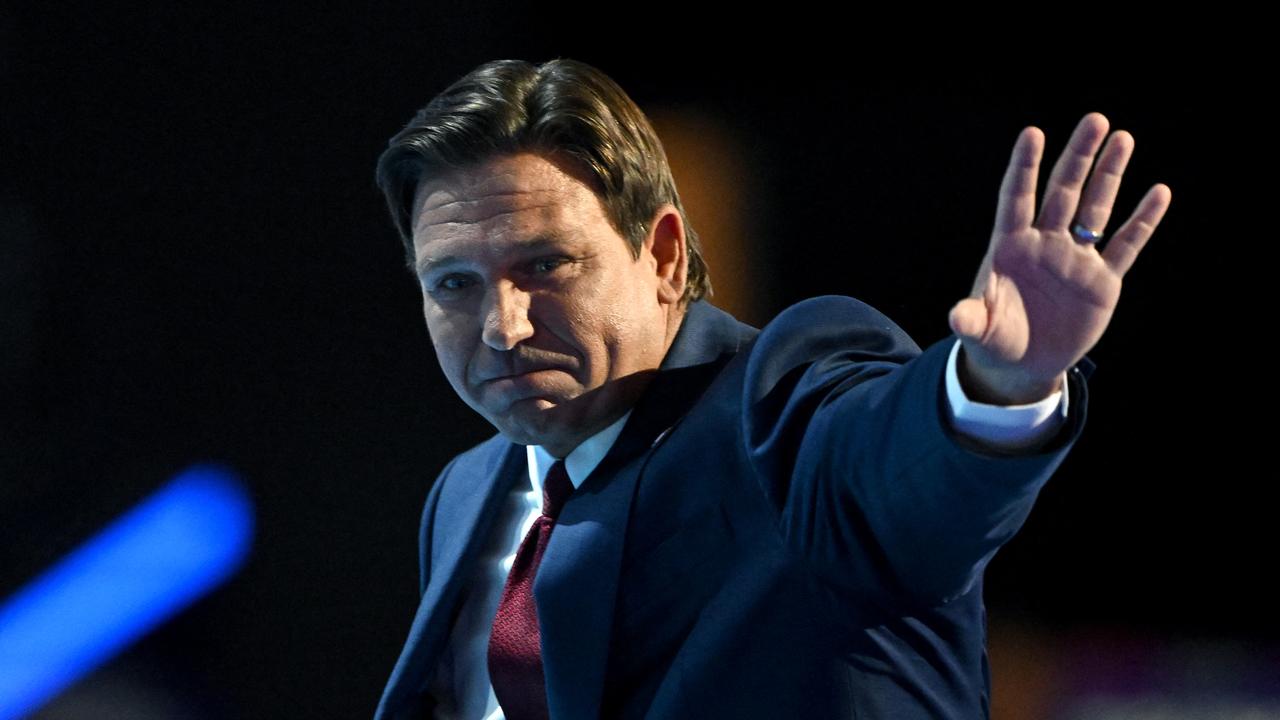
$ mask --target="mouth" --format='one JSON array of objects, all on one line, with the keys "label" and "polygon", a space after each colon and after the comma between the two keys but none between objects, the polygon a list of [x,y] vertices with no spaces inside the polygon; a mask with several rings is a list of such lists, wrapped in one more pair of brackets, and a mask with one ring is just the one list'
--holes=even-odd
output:
[{"label": "mouth", "polygon": [[573,382],[564,377],[564,369],[552,367],[529,369],[519,373],[492,378],[481,383],[476,389],[477,397],[484,397],[488,403],[495,403],[510,410],[513,403],[538,399],[549,402],[553,405],[568,399],[574,395]]},{"label": "mouth", "polygon": [[538,373],[552,371],[559,371],[568,372],[562,368],[553,366],[541,367],[525,369],[519,372],[492,377],[482,380],[480,384],[483,385],[503,380],[511,380],[520,378]]}]

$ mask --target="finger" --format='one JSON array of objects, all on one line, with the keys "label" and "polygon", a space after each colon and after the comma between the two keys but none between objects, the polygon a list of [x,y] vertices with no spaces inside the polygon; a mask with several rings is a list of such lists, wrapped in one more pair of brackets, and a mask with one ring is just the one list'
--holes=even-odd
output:
[{"label": "finger", "polygon": [[993,253],[988,251],[985,255],[975,276],[975,280],[970,292],[970,297],[980,297],[984,294],[987,283],[990,278],[993,261]]},{"label": "finger", "polygon": [[1171,188],[1159,182],[1149,190],[1131,216],[1109,241],[1102,254],[1103,259],[1113,271],[1121,276],[1128,271],[1162,219],[1171,202]]},{"label": "finger", "polygon": [[1109,127],[1106,117],[1097,112],[1087,114],[1077,125],[1066,147],[1056,163],[1047,186],[1043,205],[1036,225],[1040,230],[1065,231],[1075,214],[1082,188],[1092,166],[1094,158]]},{"label": "finger", "polygon": [[1122,130],[1113,133],[1106,143],[1086,185],[1073,222],[1098,233],[1102,233],[1110,219],[1123,174],[1131,157],[1134,146],[1133,136]]},{"label": "finger", "polygon": [[950,328],[957,336],[976,340],[980,340],[987,329],[987,312],[985,304],[981,299],[973,298],[967,298],[960,301],[951,309],[948,319]]},{"label": "finger", "polygon": [[996,215],[995,230],[997,236],[1007,234],[1029,227],[1034,216],[1036,188],[1044,141],[1044,133],[1035,127],[1026,127],[1018,136],[1000,188]]}]

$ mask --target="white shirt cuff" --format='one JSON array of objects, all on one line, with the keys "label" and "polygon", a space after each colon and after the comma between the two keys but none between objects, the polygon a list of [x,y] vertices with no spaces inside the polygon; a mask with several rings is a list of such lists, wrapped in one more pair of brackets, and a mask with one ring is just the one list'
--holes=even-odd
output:
[{"label": "white shirt cuff", "polygon": [[958,378],[958,356],[962,344],[958,338],[949,355],[946,372],[946,387],[951,425],[957,432],[988,446],[1005,451],[1032,448],[1052,437],[1065,421],[1068,414],[1068,395],[1065,391],[1067,380],[1064,371],[1062,389],[1042,400],[1032,404],[1007,406],[993,405],[972,401],[965,395]]}]

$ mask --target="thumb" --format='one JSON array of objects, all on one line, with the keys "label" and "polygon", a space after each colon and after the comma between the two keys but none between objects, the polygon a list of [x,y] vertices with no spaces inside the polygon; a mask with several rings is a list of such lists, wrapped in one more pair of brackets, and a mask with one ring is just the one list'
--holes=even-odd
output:
[{"label": "thumb", "polygon": [[951,309],[948,319],[951,330],[959,336],[977,341],[983,336],[987,329],[987,310],[984,302],[979,298],[967,298],[960,301]]}]

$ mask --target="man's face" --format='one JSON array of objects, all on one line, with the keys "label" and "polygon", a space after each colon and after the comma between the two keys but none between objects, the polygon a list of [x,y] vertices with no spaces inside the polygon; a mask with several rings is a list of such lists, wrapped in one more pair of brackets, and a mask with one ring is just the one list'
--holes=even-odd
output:
[{"label": "man's face", "polygon": [[425,320],[441,367],[458,395],[515,443],[541,444],[560,457],[628,411],[664,356],[682,316],[675,307],[684,283],[683,227],[673,207],[659,213],[638,259],[633,259],[623,237],[609,224],[600,200],[585,182],[587,178],[572,162],[524,152],[497,158],[422,184],[416,198],[413,236],[416,268],[423,292]]}]

